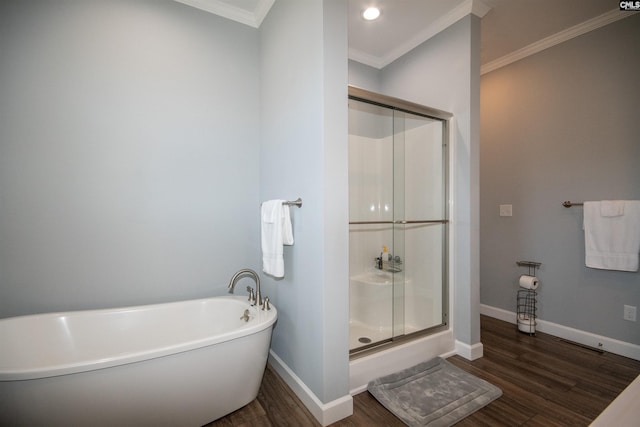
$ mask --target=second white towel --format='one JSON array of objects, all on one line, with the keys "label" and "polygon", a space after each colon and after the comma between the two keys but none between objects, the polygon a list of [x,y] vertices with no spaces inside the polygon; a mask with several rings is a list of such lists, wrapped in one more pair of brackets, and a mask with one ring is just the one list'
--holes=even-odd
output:
[{"label": "second white towel", "polygon": [[626,271],[638,271],[639,265],[640,241],[640,201],[627,200],[614,203],[610,201],[584,202],[585,259],[586,266],[591,268]]},{"label": "second white towel", "polygon": [[283,245],[293,245],[294,241],[292,232],[289,205],[283,204],[284,200],[270,200],[262,203],[261,212],[261,241],[263,268],[263,272],[278,278],[284,277]]}]

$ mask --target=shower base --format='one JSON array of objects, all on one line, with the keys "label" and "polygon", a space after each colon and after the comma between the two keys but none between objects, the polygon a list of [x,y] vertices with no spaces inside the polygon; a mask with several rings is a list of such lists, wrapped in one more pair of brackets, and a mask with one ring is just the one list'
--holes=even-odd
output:
[{"label": "shower base", "polygon": [[[384,329],[373,327],[364,323],[356,321],[350,321],[350,337],[349,350],[351,350],[373,343],[379,342],[391,338],[391,328],[384,328]],[[366,340],[371,340],[368,342],[362,342]]]},{"label": "shower base", "polygon": [[[353,350],[365,346],[390,339],[392,336],[392,332],[391,328],[382,328],[374,327],[358,321],[352,320],[350,322],[350,337],[349,350]],[[403,334],[410,334],[420,330],[417,326],[411,325],[405,325]]]}]

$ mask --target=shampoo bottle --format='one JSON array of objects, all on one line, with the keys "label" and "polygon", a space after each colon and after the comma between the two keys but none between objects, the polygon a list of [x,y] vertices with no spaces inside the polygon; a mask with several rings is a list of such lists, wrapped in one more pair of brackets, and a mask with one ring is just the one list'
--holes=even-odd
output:
[{"label": "shampoo bottle", "polygon": [[381,256],[382,263],[382,267],[383,269],[386,267],[389,260],[389,253],[387,249],[386,245],[383,245],[383,250]]}]

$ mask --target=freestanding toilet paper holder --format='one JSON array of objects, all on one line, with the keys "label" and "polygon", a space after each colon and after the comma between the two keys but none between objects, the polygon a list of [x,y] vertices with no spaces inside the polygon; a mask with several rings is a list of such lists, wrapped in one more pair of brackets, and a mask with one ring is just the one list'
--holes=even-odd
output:
[{"label": "freestanding toilet paper holder", "polygon": [[[535,289],[526,289],[520,288],[517,293],[517,310],[516,314],[517,324],[518,331],[531,335],[535,335],[537,302],[537,293]],[[528,276],[535,276],[535,272],[536,268],[540,267],[541,263],[530,261],[517,261],[518,266],[528,267]]]},{"label": "freestanding toilet paper holder", "polygon": [[536,268],[540,267],[541,263],[537,262],[529,261],[517,261],[517,265],[522,266],[528,267],[528,275],[533,276],[535,276],[535,272]]}]

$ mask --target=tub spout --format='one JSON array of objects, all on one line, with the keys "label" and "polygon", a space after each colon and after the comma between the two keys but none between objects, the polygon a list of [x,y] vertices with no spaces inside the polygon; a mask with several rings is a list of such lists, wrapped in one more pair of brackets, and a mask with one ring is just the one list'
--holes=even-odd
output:
[{"label": "tub spout", "polygon": [[252,277],[256,284],[255,300],[255,304],[259,306],[263,305],[260,288],[260,280],[258,274],[254,270],[248,269],[241,269],[233,275],[228,285],[229,293],[233,293],[235,285],[240,278],[247,275]]}]

